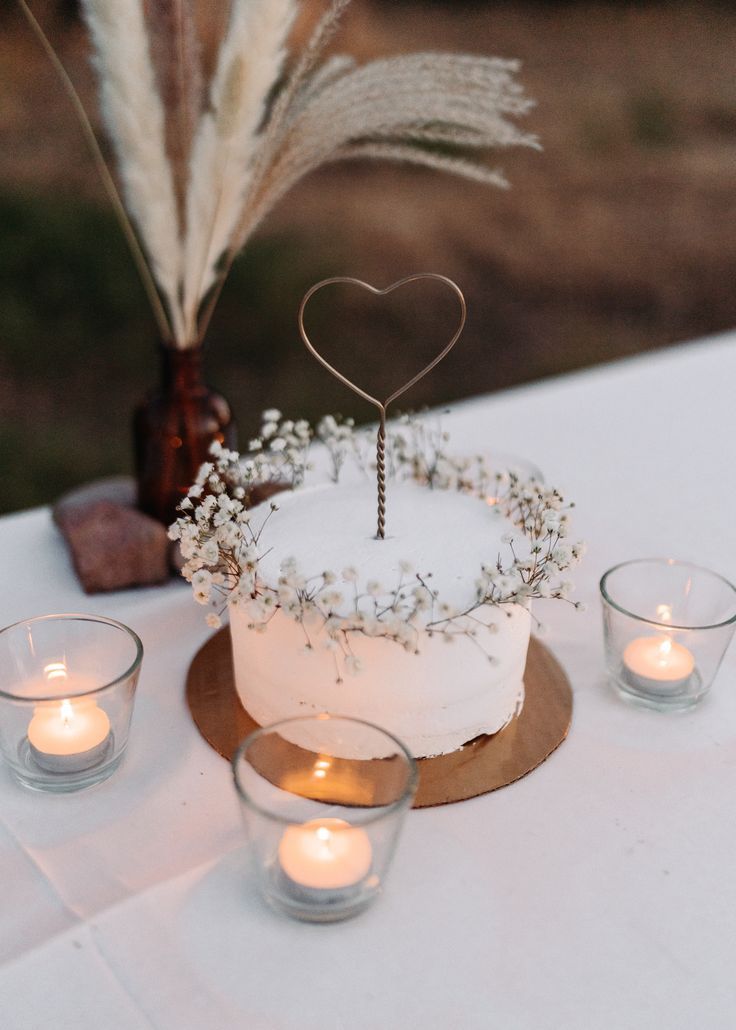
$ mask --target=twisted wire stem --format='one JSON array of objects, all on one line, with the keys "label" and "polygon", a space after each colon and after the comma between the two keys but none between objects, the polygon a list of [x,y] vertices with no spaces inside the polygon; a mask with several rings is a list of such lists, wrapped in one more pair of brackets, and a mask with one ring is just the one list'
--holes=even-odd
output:
[{"label": "twisted wire stem", "polygon": [[385,409],[381,408],[380,419],[377,437],[377,471],[378,511],[377,539],[385,539],[386,490],[385,446],[386,442],[386,416]]}]

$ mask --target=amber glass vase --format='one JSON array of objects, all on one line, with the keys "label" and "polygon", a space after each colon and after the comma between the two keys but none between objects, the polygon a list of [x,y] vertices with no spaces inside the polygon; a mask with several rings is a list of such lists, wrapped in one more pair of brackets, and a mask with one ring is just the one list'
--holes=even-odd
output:
[{"label": "amber glass vase", "polygon": [[169,525],[177,515],[176,508],[192,484],[200,465],[206,460],[211,442],[218,440],[231,449],[237,447],[236,428],[229,405],[223,397],[209,388],[203,379],[202,346],[183,350],[162,346],[160,350],[161,368],[161,382],[134,411],[134,439],[139,509]]}]

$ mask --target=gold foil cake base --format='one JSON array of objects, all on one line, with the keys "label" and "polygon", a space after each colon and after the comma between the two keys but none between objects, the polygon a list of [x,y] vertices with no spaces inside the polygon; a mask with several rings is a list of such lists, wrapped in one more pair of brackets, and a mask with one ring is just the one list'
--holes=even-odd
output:
[{"label": "gold foil cake base", "polygon": [[[566,739],[572,716],[572,692],[565,673],[549,650],[536,639],[531,639],[525,672],[525,701],[521,714],[496,735],[478,737],[451,754],[418,760],[419,786],[414,804],[415,809],[465,800],[503,787],[523,777],[542,763]],[[195,723],[205,740],[224,758],[231,759],[240,741],[258,726],[241,704],[235,687],[229,628],[217,632],[195,655],[188,673],[186,689],[187,700]]]}]

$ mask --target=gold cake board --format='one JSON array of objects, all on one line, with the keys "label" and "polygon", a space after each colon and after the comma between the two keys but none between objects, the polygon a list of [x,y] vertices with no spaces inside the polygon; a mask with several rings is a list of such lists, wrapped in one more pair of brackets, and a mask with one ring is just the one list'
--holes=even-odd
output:
[{"label": "gold cake board", "polygon": [[[573,699],[570,685],[564,672],[549,650],[533,637],[530,642],[525,673],[525,703],[519,716],[498,734],[478,737],[451,754],[418,760],[419,785],[413,808],[422,808],[461,801],[501,788],[523,777],[542,763],[566,738],[571,723]],[[258,726],[242,705],[235,688],[229,628],[225,626],[206,642],[193,659],[187,676],[186,697],[195,723],[205,740],[224,758],[231,759],[239,743]]]}]

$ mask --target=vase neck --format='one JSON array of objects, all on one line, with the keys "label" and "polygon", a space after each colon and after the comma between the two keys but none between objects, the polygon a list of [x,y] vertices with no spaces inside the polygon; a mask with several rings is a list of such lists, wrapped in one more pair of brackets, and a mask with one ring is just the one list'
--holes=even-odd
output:
[{"label": "vase neck", "polygon": [[161,388],[166,393],[186,393],[204,388],[203,371],[203,349],[201,345],[184,349],[175,348],[162,345],[159,350],[160,354]]}]

